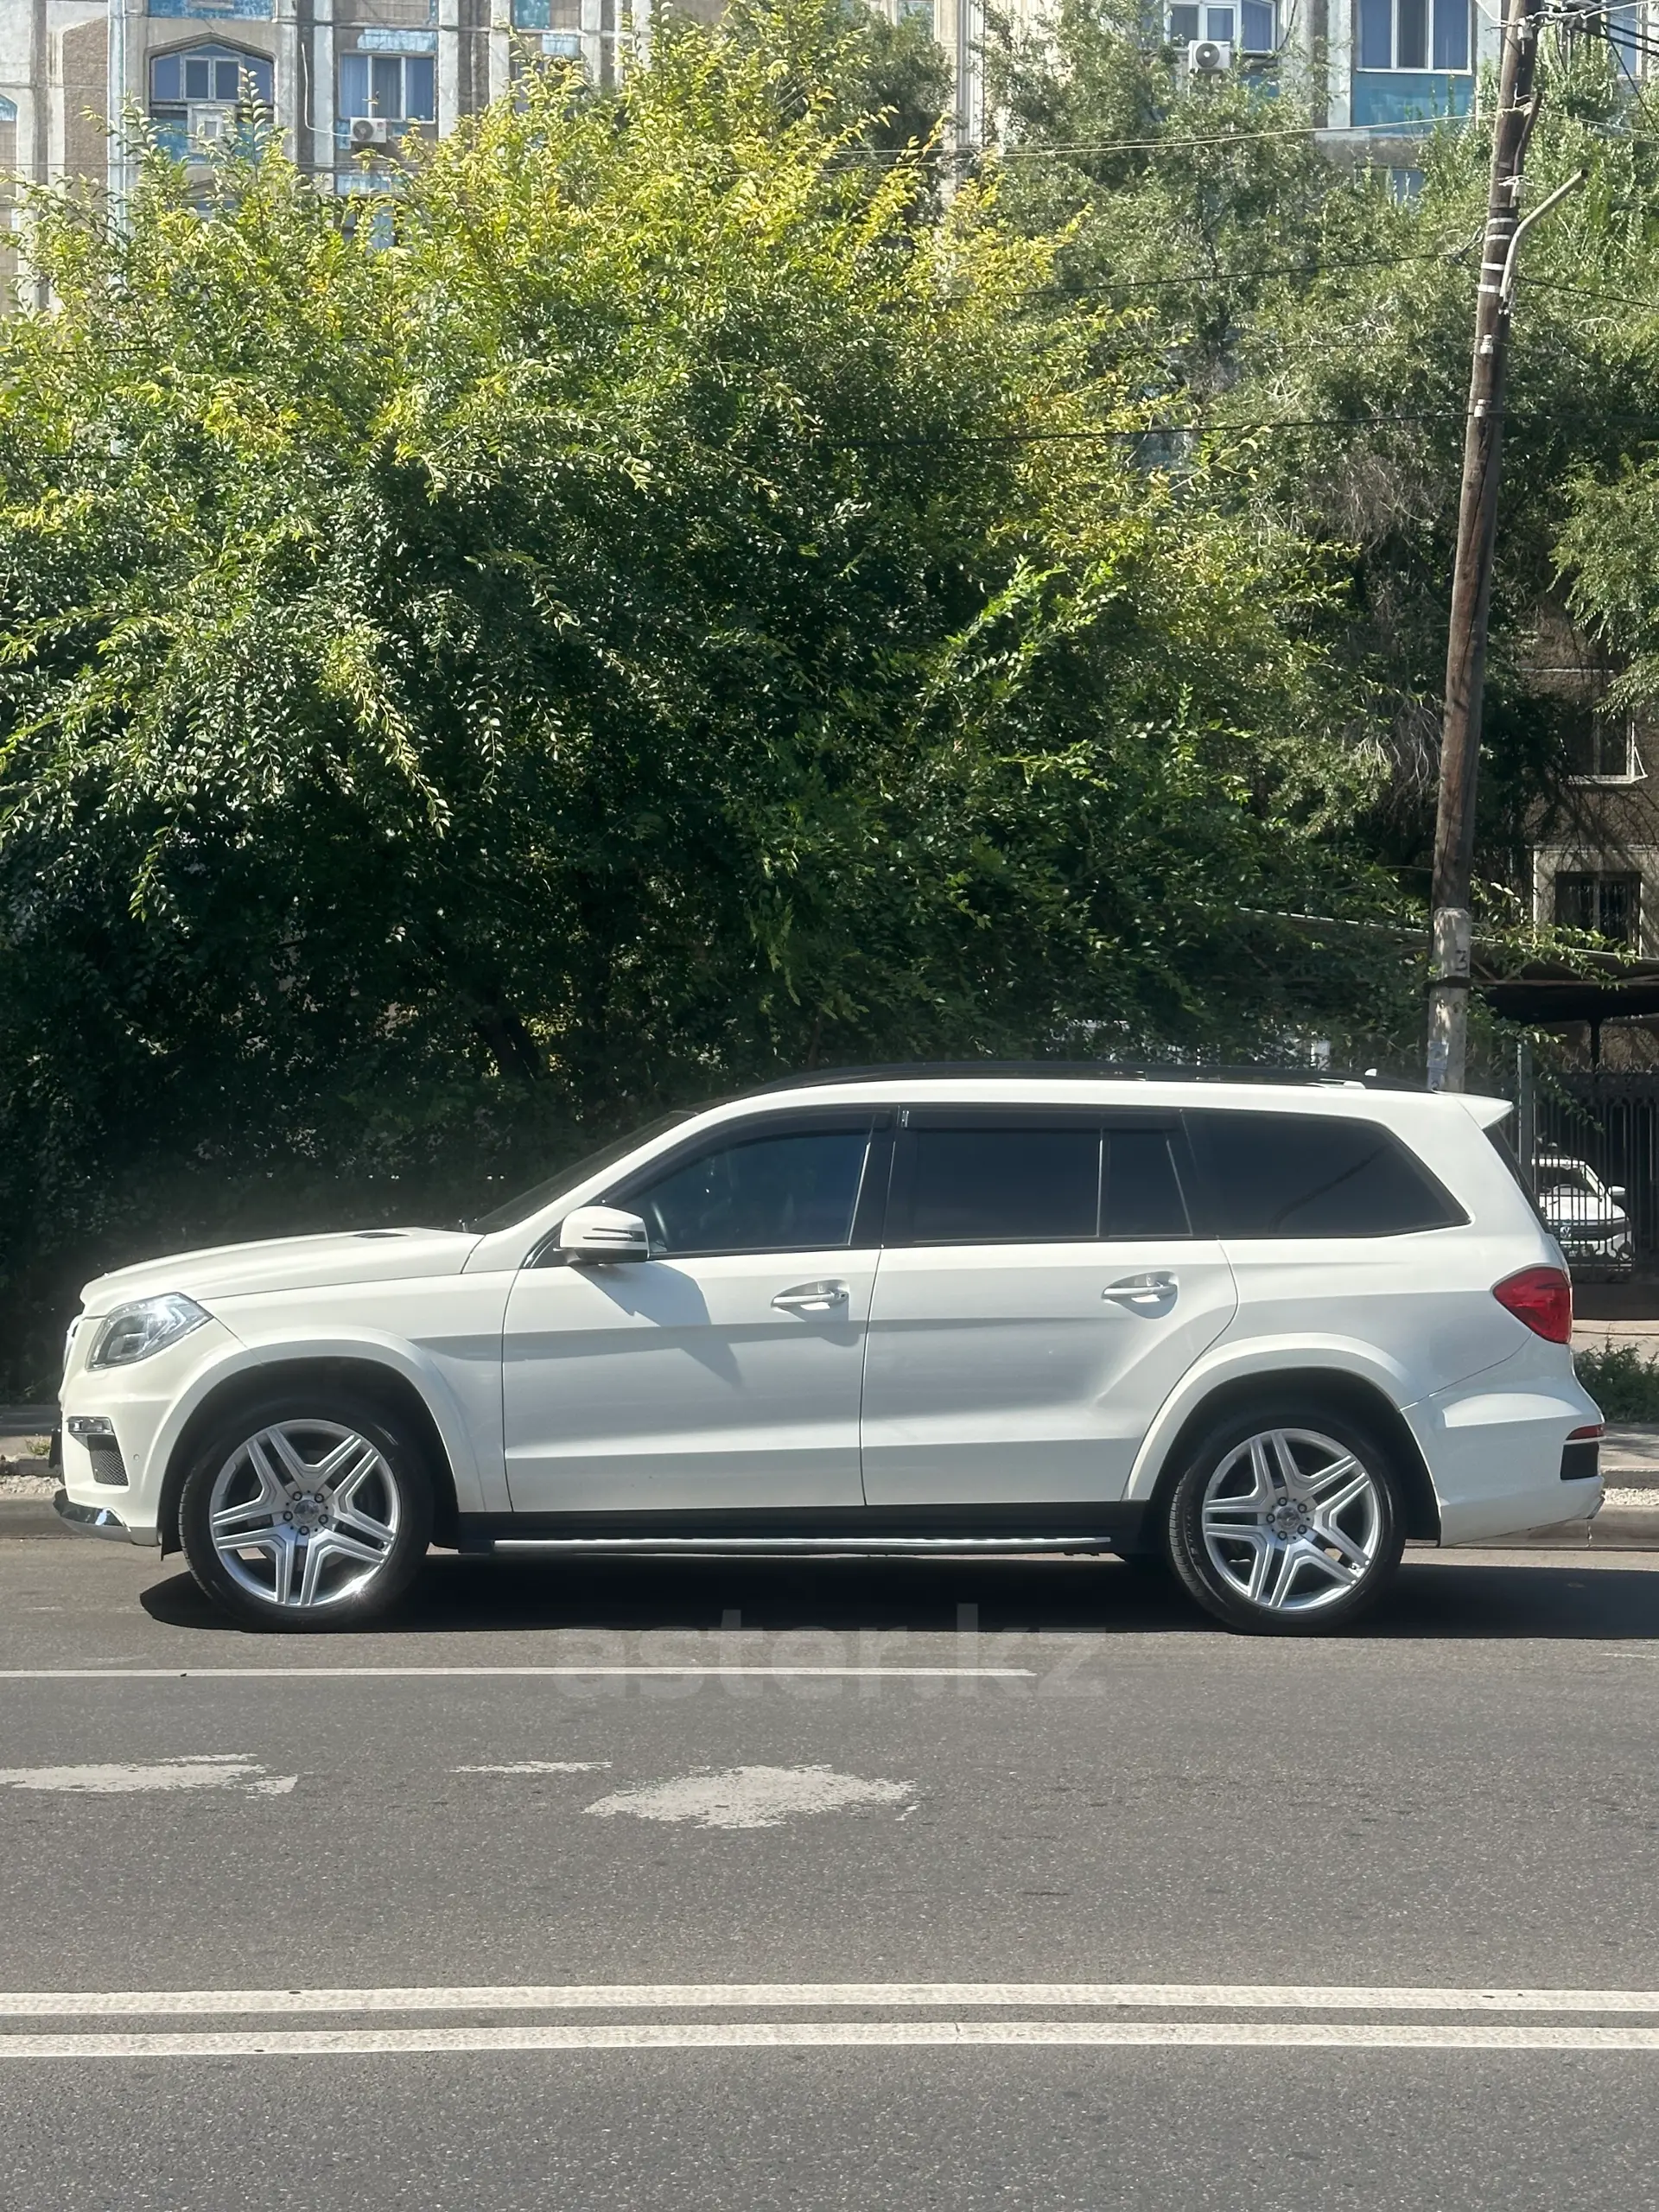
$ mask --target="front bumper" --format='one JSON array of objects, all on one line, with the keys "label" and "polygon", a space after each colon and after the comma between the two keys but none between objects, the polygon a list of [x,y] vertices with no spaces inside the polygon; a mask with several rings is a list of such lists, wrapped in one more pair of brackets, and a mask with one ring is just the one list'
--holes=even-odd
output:
[{"label": "front bumper", "polygon": [[152,1546],[159,1540],[154,1532],[134,1532],[109,1506],[81,1504],[71,1499],[64,1488],[58,1489],[53,1497],[54,1508],[60,1519],[75,1533]]}]

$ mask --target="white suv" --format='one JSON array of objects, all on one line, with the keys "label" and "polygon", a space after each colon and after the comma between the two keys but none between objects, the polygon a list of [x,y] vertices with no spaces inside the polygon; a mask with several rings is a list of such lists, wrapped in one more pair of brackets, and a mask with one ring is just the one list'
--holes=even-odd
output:
[{"label": "white suv", "polygon": [[1504,1102],[1311,1084],[1293,1088],[991,1070],[971,1075],[903,1071],[802,1080],[655,1126],[462,1229],[381,1230],[223,1247],[130,1268],[89,1284],[66,1364],[61,1515],[78,1526],[183,1552],[206,1592],[265,1626],[358,1624],[385,1609],[435,1541],[466,1551],[620,1548],[1112,1550],[1167,1560],[1196,1600],[1236,1628],[1307,1631],[1351,1619],[1379,1593],[1408,1537],[1465,1543],[1597,1510],[1599,1411],[1573,1376],[1569,1281],[1496,1135]]}]

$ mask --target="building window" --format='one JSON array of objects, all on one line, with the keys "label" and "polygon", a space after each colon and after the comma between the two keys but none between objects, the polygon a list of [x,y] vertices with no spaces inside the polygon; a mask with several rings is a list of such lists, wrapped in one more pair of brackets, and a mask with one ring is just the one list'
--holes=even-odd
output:
[{"label": "building window", "polygon": [[252,137],[245,126],[251,105],[270,109],[274,103],[273,67],[270,58],[215,42],[155,54],[149,64],[150,118],[157,145],[176,160],[200,162],[210,144],[238,145],[245,153],[252,151]]},{"label": "building window", "polygon": [[1569,760],[1573,781],[1582,783],[1628,783],[1642,779],[1644,772],[1637,747],[1633,718],[1615,719],[1586,713],[1569,734]]},{"label": "building window", "polygon": [[1278,48],[1276,6],[1272,0],[1229,0],[1229,4],[1212,4],[1211,0],[1203,0],[1203,4],[1176,4],[1167,10],[1168,37],[1172,43],[1183,47],[1192,41],[1205,41],[1233,45],[1246,53],[1272,53]]},{"label": "building window", "polygon": [[1641,914],[1641,877],[1633,874],[1583,873],[1558,873],[1554,879],[1554,920],[1558,926],[1598,933],[1610,942],[1632,947],[1637,944]]},{"label": "building window", "polygon": [[1624,3],[1599,8],[1585,7],[1578,18],[1605,38],[1631,80],[1639,75],[1644,41],[1639,22],[1639,10],[1634,0],[1624,0]]},{"label": "building window", "polygon": [[180,108],[198,105],[236,105],[247,100],[267,108],[273,105],[273,73],[271,61],[266,57],[214,43],[156,54],[150,63],[150,97],[154,109]]},{"label": "building window", "polygon": [[340,114],[342,120],[374,118],[402,122],[430,122],[435,118],[435,62],[431,55],[359,54],[342,56],[340,62]]},{"label": "building window", "polygon": [[1359,0],[1359,68],[1371,70],[1469,72],[1471,63],[1471,0]]}]

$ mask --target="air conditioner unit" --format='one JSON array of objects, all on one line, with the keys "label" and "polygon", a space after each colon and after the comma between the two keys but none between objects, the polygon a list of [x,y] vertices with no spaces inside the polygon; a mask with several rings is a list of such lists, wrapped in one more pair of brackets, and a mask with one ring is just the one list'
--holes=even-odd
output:
[{"label": "air conditioner unit", "polygon": [[1232,43],[1213,41],[1192,41],[1187,44],[1186,56],[1189,71],[1194,74],[1211,75],[1226,73],[1233,66],[1234,48]]},{"label": "air conditioner unit", "polygon": [[392,141],[392,126],[388,118],[357,118],[351,120],[349,130],[350,144],[353,150],[388,145]]},{"label": "air conditioner unit", "polygon": [[228,142],[236,136],[238,111],[234,104],[191,104],[188,109],[188,136],[192,143],[201,145],[211,145]]}]

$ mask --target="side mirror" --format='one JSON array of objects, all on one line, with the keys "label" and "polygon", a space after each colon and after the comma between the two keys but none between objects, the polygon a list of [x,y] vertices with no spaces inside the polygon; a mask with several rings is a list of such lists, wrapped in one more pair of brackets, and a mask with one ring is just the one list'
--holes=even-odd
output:
[{"label": "side mirror", "polygon": [[558,1246],[571,1262],[594,1264],[647,1260],[651,1257],[649,1232],[644,1219],[626,1211],[604,1206],[586,1206],[573,1211],[560,1226]]},{"label": "side mirror", "polygon": [[1622,1201],[1627,1197],[1627,1186],[1618,1185],[1609,1185],[1608,1195],[1613,1201]]}]

